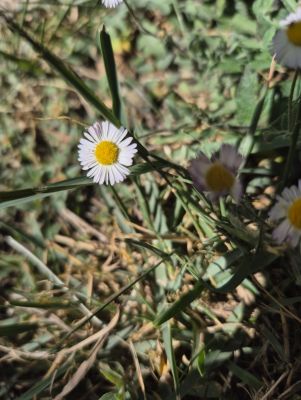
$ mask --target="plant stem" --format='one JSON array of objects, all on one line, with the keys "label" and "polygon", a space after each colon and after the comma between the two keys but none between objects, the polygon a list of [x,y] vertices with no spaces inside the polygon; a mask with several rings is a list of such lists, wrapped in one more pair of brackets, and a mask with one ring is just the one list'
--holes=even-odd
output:
[{"label": "plant stem", "polygon": [[301,121],[301,93],[299,94],[297,115],[295,120],[295,124],[293,124],[293,99],[295,87],[299,71],[296,71],[292,84],[289,98],[288,113],[288,128],[291,133],[291,138],[289,150],[286,163],[285,164],[283,174],[277,189],[277,193],[281,192],[284,188],[286,184],[289,177],[293,162],[296,150],[296,146],[298,139],[300,131]]},{"label": "plant stem", "polygon": [[126,6],[127,7],[130,14],[138,27],[144,34],[149,35],[153,37],[157,38],[157,36],[145,28],[143,26],[140,22],[138,18],[136,16],[132,8],[127,1],[128,0],[123,0]]}]

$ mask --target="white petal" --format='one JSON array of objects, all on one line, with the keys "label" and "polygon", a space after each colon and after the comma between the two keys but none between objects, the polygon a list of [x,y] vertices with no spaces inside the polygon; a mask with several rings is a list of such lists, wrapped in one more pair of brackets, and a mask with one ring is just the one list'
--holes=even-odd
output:
[{"label": "white petal", "polygon": [[129,137],[123,140],[123,141],[119,143],[119,147],[121,148],[125,148],[129,146],[133,139],[132,137]]},{"label": "white petal", "polygon": [[290,225],[287,219],[281,222],[281,223],[273,232],[273,238],[279,243],[283,243],[285,240],[289,230],[291,226]]},{"label": "white petal", "polygon": [[106,174],[106,169],[105,167],[101,169],[101,173],[99,179],[99,183],[101,186],[104,182]]},{"label": "white petal", "polygon": [[102,0],[102,4],[106,7],[109,8],[113,8],[117,6],[118,4],[122,3],[123,0]]},{"label": "white petal", "polygon": [[93,177],[99,169],[100,168],[101,168],[98,164],[97,165],[90,169],[87,174],[88,177]]},{"label": "white petal", "polygon": [[300,22],[301,20],[301,9],[299,6],[296,11],[295,13],[290,13],[284,20],[280,21],[280,25],[284,27],[286,27],[295,22]]},{"label": "white petal", "polygon": [[239,203],[242,195],[243,190],[241,182],[237,179],[236,179],[234,184],[231,190],[231,194],[234,199],[236,203]]},{"label": "white petal", "polygon": [[287,238],[287,241],[293,248],[297,246],[300,241],[301,235],[301,230],[298,230],[294,228],[291,228],[290,232]]},{"label": "white petal", "polygon": [[126,176],[130,174],[130,170],[122,165],[118,163],[118,164],[115,165],[123,176]]},{"label": "white petal", "polygon": [[100,139],[100,136],[97,131],[97,126],[96,128],[95,123],[92,127],[91,125],[88,129],[87,128],[88,134],[85,135],[87,138],[89,133],[90,137],[94,138],[93,139],[93,142],[98,143]]},{"label": "white petal", "polygon": [[116,144],[119,144],[126,136],[128,132],[127,129],[126,129],[122,127],[121,126],[120,131],[121,133],[117,141],[116,140]]},{"label": "white petal", "polygon": [[119,171],[116,165],[114,165],[113,168],[114,173],[116,181],[117,182],[122,182],[124,180],[124,176]]},{"label": "white petal", "polygon": [[276,33],[273,39],[273,49],[276,59],[280,64],[290,68],[297,68],[301,67],[301,47],[295,45],[289,41],[286,33],[284,29],[279,29]]}]

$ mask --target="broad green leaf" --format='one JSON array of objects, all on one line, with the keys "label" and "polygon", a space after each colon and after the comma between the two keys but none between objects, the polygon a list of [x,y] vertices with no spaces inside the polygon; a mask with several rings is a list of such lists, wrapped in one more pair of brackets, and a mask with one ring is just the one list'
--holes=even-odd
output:
[{"label": "broad green leaf", "polygon": [[295,12],[298,6],[298,1],[296,0],[282,0],[282,2],[286,8],[287,10],[287,11],[291,12]]},{"label": "broad green leaf", "polygon": [[242,257],[237,268],[237,270],[229,280],[225,284],[220,287],[214,287],[206,282],[203,283],[207,288],[214,291],[214,292],[225,293],[232,291],[245,279],[252,274],[261,270],[269,265],[279,257],[274,254],[268,253],[265,251],[260,251],[254,255],[249,255]]},{"label": "broad green leaf", "polygon": [[271,11],[274,3],[274,0],[256,0],[252,6],[252,9],[257,19],[261,19],[263,15]]},{"label": "broad green leaf", "polygon": [[256,72],[252,70],[249,66],[246,66],[238,87],[236,99],[237,107],[237,118],[239,123],[243,125],[248,125],[252,117],[254,110],[254,106],[257,102],[258,90],[258,77]]}]

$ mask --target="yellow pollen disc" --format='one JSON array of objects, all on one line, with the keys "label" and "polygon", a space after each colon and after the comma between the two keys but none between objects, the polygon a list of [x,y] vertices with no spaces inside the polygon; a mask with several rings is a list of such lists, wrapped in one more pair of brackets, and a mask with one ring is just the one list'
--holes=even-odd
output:
[{"label": "yellow pollen disc", "polygon": [[119,150],[118,146],[116,144],[109,141],[103,141],[99,143],[98,143],[95,149],[95,154],[96,160],[100,163],[98,164],[107,165],[111,165],[115,163],[118,160]]},{"label": "yellow pollen disc", "polygon": [[232,187],[234,183],[234,176],[222,165],[218,163],[214,163],[208,170],[205,177],[207,185],[208,185],[209,189],[215,192],[229,191]]},{"label": "yellow pollen disc", "polygon": [[286,31],[287,36],[289,41],[295,45],[297,46],[301,46],[301,20],[300,22],[296,22],[289,25]]},{"label": "yellow pollen disc", "polygon": [[295,200],[289,208],[288,211],[288,218],[290,222],[295,228],[300,229],[301,229],[301,198],[299,198]]}]

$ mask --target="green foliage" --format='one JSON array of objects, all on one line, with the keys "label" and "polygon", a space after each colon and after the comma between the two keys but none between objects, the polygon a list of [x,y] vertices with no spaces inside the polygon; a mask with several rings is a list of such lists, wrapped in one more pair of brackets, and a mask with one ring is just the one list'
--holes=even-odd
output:
[{"label": "green foliage", "polygon": [[[278,65],[272,78],[268,81],[271,62],[270,44],[280,19],[296,8],[297,1],[285,0],[279,8],[275,1],[177,0],[129,0],[112,10],[104,9],[98,0],[30,1],[10,3],[11,11],[1,9],[0,73],[2,93],[0,103],[0,218],[0,272],[2,297],[0,330],[2,363],[0,397],[22,399],[57,397],[84,362],[90,360],[96,345],[95,362],[67,398],[111,400],[144,399],[244,399],[249,392],[257,398],[269,394],[274,398],[291,398],[300,369],[299,319],[300,263],[298,253],[274,244],[267,215],[279,178],[283,187],[300,179],[300,82],[295,74],[295,91],[291,90],[293,76]],[[76,147],[84,129],[99,118],[107,119],[117,126],[124,125],[134,135],[139,151],[127,181],[112,188],[96,185],[80,173]],[[247,158],[241,173],[245,195],[238,205],[229,198],[216,204],[195,190],[186,169],[189,161],[200,150],[210,156],[223,143],[235,144]]]}]

